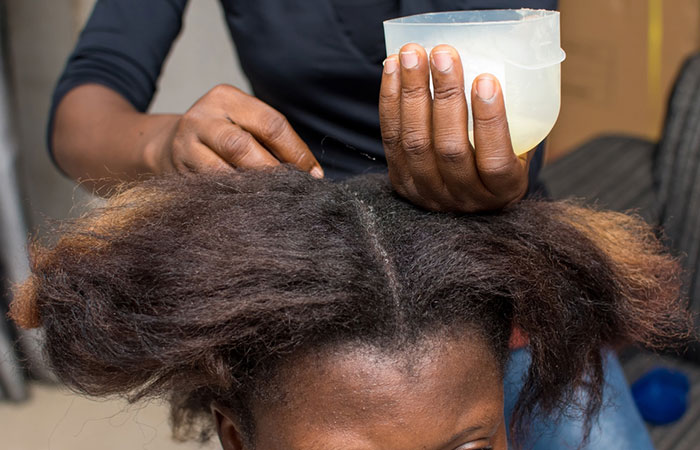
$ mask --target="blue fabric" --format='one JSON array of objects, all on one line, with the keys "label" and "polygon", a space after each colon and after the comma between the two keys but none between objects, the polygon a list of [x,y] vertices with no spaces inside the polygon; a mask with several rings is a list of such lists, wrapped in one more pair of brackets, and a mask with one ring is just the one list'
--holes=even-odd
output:
[{"label": "blue fabric", "polygon": [[[583,449],[588,450],[612,449],[617,450],[653,450],[654,448],[644,423],[636,407],[619,361],[613,351],[607,351],[605,355],[605,381],[603,406],[599,415],[594,421],[589,442]],[[578,418],[575,411],[563,411],[551,420],[542,420],[534,423],[530,432],[531,440],[523,448],[535,450],[556,450],[577,449],[583,437],[583,421]],[[510,424],[510,417],[521,389],[531,361],[529,351],[525,348],[512,351],[504,379],[505,412],[507,424]]]}]

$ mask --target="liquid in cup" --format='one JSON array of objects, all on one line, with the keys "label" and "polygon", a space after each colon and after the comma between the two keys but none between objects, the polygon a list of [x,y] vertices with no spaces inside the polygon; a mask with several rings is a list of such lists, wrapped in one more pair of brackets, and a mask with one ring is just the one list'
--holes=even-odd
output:
[{"label": "liquid in cup", "polygon": [[[459,52],[464,71],[466,97],[471,112],[471,87],[475,78],[482,73],[489,73],[497,77],[501,85],[504,96],[512,143],[516,154],[526,153],[544,140],[553,127],[559,114],[561,97],[560,90],[561,79],[560,66],[566,55],[560,46],[560,27],[559,12],[543,10],[519,9],[514,10],[462,11],[422,14],[384,21],[387,54],[397,54],[402,46],[408,43],[416,43],[424,47],[428,53],[437,45],[449,44]],[[470,113],[468,126],[470,139],[473,145],[473,119]]]}]

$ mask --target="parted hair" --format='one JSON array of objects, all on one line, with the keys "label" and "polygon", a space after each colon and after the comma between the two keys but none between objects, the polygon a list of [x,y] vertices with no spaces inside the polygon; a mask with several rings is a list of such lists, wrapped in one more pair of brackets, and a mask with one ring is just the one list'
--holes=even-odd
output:
[{"label": "parted hair", "polygon": [[47,358],[59,378],[75,390],[92,396],[123,395],[133,400],[156,397],[170,400],[176,437],[208,439],[214,429],[209,406],[216,399],[245,418],[254,432],[249,403],[265,393],[266,384],[295,354],[347,343],[362,343],[385,348],[408,348],[435,332],[465,329],[482,333],[502,368],[506,361],[511,330],[517,326],[529,339],[532,363],[513,415],[513,435],[524,437],[531,418],[577,402],[588,421],[599,411],[604,385],[601,349],[628,342],[659,348],[688,337],[691,324],[679,301],[679,268],[644,222],[632,216],[588,208],[574,203],[526,200],[494,214],[443,214],[420,210],[396,196],[383,176],[363,176],[340,184],[316,179],[287,167],[268,171],[158,178],[125,187],[104,206],[58,227],[53,243],[32,243],[32,275],[16,289],[10,315],[21,327],[44,327]]}]

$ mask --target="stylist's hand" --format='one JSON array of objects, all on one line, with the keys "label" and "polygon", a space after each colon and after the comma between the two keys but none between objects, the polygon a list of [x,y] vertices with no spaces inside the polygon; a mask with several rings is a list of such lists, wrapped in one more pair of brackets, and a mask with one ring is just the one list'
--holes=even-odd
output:
[{"label": "stylist's hand", "polygon": [[290,163],[318,178],[323,177],[323,171],[308,147],[296,133],[282,114],[258,99],[243,92],[233,86],[219,85],[211,90],[194,104],[185,114],[180,117],[171,133],[162,144],[154,147],[156,154],[150,157],[156,173],[177,172],[183,173],[219,170],[227,171],[236,168],[247,168],[258,169],[277,165],[281,163]]},{"label": "stylist's hand", "polygon": [[[413,203],[430,210],[464,212],[475,212],[502,208],[522,198],[527,191],[529,159],[527,155],[516,156],[512,148],[501,88],[495,77],[485,74],[478,77],[471,88],[475,141],[475,150],[470,144],[468,137],[468,110],[465,98],[462,66],[458,53],[452,47],[445,45],[434,47],[429,58],[423,48],[416,44],[406,44],[397,55],[390,55],[385,62],[380,95],[380,118],[383,142],[389,167],[389,174],[393,187],[399,194]],[[434,100],[429,91],[429,71],[433,72]]]}]

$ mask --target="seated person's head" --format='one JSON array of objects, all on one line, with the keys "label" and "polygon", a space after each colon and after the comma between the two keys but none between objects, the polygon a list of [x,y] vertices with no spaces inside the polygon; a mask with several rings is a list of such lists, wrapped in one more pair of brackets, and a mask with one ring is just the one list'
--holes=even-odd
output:
[{"label": "seated person's head", "polygon": [[513,328],[528,336],[533,361],[513,417],[514,436],[525,436],[532,415],[546,414],[587,394],[580,410],[590,419],[599,408],[603,383],[601,349],[628,341],[659,346],[686,331],[688,322],[678,303],[678,267],[639,219],[564,203],[527,200],[498,214],[453,215],[424,212],[395,197],[383,178],[367,177],[336,185],[285,169],[272,172],[157,179],[140,184],[114,197],[107,207],[64,226],[57,242],[47,247],[33,246],[33,275],[18,290],[11,314],[23,327],[44,326],[47,356],[57,375],[70,387],[94,396],[122,394],[133,400],[158,396],[170,400],[177,435],[205,439],[218,430],[225,449],[290,450],[405,450],[506,449],[503,404],[503,375]]}]

